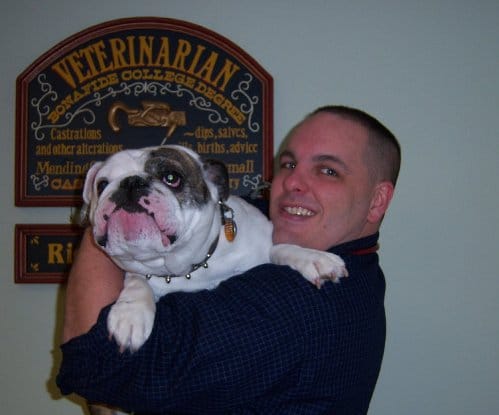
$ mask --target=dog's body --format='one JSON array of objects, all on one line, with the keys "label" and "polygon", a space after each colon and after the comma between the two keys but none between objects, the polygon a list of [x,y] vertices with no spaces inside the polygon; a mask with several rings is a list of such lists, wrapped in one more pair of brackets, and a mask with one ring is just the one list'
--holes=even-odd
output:
[{"label": "dog's body", "polygon": [[[272,224],[259,210],[238,197],[229,196],[227,171],[222,163],[203,162],[198,154],[182,146],[161,146],[118,152],[103,162],[95,163],[88,172],[82,197],[89,208],[88,216],[96,243],[126,272],[124,287],[117,301],[111,309],[108,318],[108,329],[122,349],[136,350],[148,339],[152,329],[157,299],[172,291],[194,291],[213,288],[223,280],[257,265],[270,261],[291,266],[301,272],[305,278],[319,286],[325,278],[335,280],[347,274],[343,261],[335,255],[291,245],[272,245]],[[110,411],[103,408],[92,408],[96,410]]]},{"label": "dog's body", "polygon": [[[162,296],[173,291],[194,291],[213,288],[223,280],[257,265],[271,261],[278,264],[286,264],[298,270],[310,281],[319,285],[324,278],[336,279],[346,274],[343,261],[336,255],[285,244],[272,245],[272,224],[259,210],[238,197],[229,196],[227,172],[223,164],[215,162],[202,162],[198,154],[184,147],[171,145],[122,151],[111,156],[106,161],[94,164],[87,174],[83,196],[89,208],[88,216],[96,242],[126,273],[124,289],[110,313],[108,323],[110,332],[121,347],[136,350],[145,342],[151,332],[156,302]],[[237,221],[237,236],[232,228]]]},{"label": "dog's body", "polygon": [[89,208],[88,215],[96,242],[126,273],[124,288],[109,314],[108,325],[110,333],[122,348],[138,349],[149,337],[153,325],[156,301],[162,296],[173,291],[194,291],[213,288],[223,280],[259,264],[270,262],[288,265],[298,270],[310,281],[320,286],[324,278],[336,280],[346,274],[343,261],[337,255],[290,245],[272,245],[272,224],[259,210],[238,197],[229,196],[227,171],[221,163],[202,162],[198,154],[182,146],[163,146],[122,151],[95,165],[88,171],[83,197]]}]

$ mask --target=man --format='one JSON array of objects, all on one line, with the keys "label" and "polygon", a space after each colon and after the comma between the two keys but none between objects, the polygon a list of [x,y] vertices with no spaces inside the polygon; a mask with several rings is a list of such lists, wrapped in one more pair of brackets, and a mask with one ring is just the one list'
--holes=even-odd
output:
[{"label": "man", "polygon": [[292,243],[339,254],[345,260],[350,276],[339,284],[327,283],[319,290],[287,267],[265,264],[226,281],[214,290],[195,293],[172,293],[158,302],[154,329],[147,343],[135,353],[119,353],[115,343],[109,341],[105,322],[109,307],[104,307],[117,298],[122,282],[121,272],[93,245],[87,231],[69,279],[64,330],[63,361],[57,382],[64,393],[75,392],[91,400],[105,402],[142,413],[179,414],[366,414],[380,369],[385,342],[384,277],[378,263],[377,246],[379,227],[392,198],[400,164],[400,148],[394,136],[374,118],[356,109],[338,106],[319,108],[295,127],[286,139],[271,190],[270,216],[274,224],[274,243]]}]

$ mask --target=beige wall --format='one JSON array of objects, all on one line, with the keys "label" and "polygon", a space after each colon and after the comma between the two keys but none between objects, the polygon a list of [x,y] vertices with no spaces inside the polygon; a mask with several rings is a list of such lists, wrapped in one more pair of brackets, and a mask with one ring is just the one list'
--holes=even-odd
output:
[{"label": "beige wall", "polygon": [[0,84],[0,164],[3,195],[0,207],[0,406],[2,414],[80,415],[83,409],[73,402],[59,396],[52,379],[59,356],[57,342],[61,321],[61,286],[13,284],[13,232],[15,223],[67,223],[70,212],[67,208],[14,208],[14,132],[15,78],[39,56],[60,41],[86,27],[115,18],[150,15],[176,18],[198,23],[231,39],[259,61],[275,78],[275,136],[277,145],[289,127],[312,108],[328,103],[340,103],[361,107],[381,118],[399,137],[403,147],[403,165],[398,192],[381,234],[382,258],[388,280],[387,305],[389,330],[384,364],[370,413],[374,415],[467,414],[499,414],[497,387],[499,380],[499,251],[499,195],[497,181],[499,174],[499,2],[482,0],[360,1],[312,1],[306,2],[255,0],[251,1],[120,1],[17,0],[0,5],[0,54],[2,61]]}]

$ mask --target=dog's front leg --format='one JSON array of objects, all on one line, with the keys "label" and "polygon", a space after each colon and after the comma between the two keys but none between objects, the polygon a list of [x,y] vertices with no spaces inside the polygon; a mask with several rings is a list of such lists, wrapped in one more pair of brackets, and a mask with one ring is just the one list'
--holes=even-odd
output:
[{"label": "dog's front leg", "polygon": [[116,341],[120,347],[120,352],[128,348],[134,352],[141,347],[148,338],[152,330],[156,308],[153,291],[143,276],[127,273],[124,282],[124,287],[118,299],[109,312],[107,323],[110,334]]},{"label": "dog's front leg", "polygon": [[340,278],[348,276],[344,261],[338,256],[328,252],[311,249],[289,244],[279,244],[271,246],[270,257],[272,263],[280,265],[287,265],[301,273],[305,278],[319,288],[327,280],[338,282]]}]

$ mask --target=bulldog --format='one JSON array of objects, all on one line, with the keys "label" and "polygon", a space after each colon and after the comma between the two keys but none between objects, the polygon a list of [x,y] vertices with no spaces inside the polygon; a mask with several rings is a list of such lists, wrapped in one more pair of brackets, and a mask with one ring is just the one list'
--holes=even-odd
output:
[{"label": "bulldog", "polygon": [[203,161],[197,153],[185,147],[174,145],[120,151],[102,162],[95,163],[88,171],[84,185],[83,196],[96,244],[125,272],[124,288],[110,311],[107,322],[109,331],[122,350],[136,351],[146,341],[152,330],[157,300],[169,292],[178,291],[194,291],[214,288],[222,281],[259,264],[270,262],[289,266],[299,271],[309,281],[319,287],[327,279],[336,281],[347,274],[343,260],[334,254],[286,244],[272,245],[272,223],[255,207],[238,197],[229,194],[228,174],[224,164],[216,161]]}]

